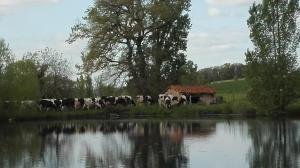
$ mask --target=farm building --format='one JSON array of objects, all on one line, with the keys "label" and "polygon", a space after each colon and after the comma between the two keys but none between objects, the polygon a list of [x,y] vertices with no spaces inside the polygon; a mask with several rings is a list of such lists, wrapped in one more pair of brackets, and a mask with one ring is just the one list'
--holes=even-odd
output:
[{"label": "farm building", "polygon": [[215,95],[216,94],[216,90],[207,86],[202,85],[188,86],[174,85],[170,85],[172,86],[169,86],[166,92],[166,94],[170,94],[176,96],[185,95],[190,96],[190,99],[188,101],[192,103],[209,104],[213,104],[217,103]]}]

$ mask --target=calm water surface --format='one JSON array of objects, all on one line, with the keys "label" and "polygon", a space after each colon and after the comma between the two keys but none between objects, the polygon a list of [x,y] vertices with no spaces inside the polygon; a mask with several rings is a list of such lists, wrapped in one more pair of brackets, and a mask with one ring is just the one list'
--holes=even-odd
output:
[{"label": "calm water surface", "polygon": [[245,168],[249,167],[254,168],[264,167],[269,168],[292,168],[300,167],[299,163],[300,149],[300,120],[269,120],[265,119],[245,120],[218,120],[204,119],[200,120],[167,121],[153,120],[100,121],[77,121],[55,122],[28,122],[5,124],[0,124],[0,168],[11,168],[52,168],[61,167],[65,168],[102,167],[109,167],[114,168],[123,167],[129,168],[133,167],[138,168],[174,168],[178,167],[197,168],[203,167],[206,168]]}]

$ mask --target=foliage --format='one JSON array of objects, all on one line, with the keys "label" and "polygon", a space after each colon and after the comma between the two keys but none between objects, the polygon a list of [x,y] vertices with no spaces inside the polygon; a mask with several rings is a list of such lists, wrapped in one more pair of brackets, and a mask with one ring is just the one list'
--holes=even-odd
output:
[{"label": "foliage", "polygon": [[[11,49],[10,50],[8,43],[7,45],[3,39],[0,39],[0,100],[1,102],[4,97],[4,92],[5,90],[4,85],[5,87],[4,80],[4,76],[6,68],[9,64],[13,62],[14,58]],[[0,101],[0,105],[1,107],[1,103]]]},{"label": "foliage", "polygon": [[85,75],[81,74],[79,78],[78,77],[75,83],[74,88],[75,96],[78,97],[82,97],[80,98],[87,97],[93,97],[95,96],[94,89],[91,76],[89,75]]},{"label": "foliage", "polygon": [[179,83],[183,85],[195,85],[204,84],[204,80],[205,81],[202,77],[198,72],[198,68],[196,64],[195,64],[191,61],[187,61],[187,63],[183,66],[181,67],[180,72]]},{"label": "foliage", "polygon": [[105,82],[105,79],[103,79],[102,75],[101,75],[96,78],[95,87],[95,92],[97,96],[116,96],[125,95],[129,95],[128,90],[126,87],[118,86],[108,83]]},{"label": "foliage", "polygon": [[17,62],[10,64],[6,67],[6,72],[4,76],[4,92],[3,90],[4,99],[12,101],[12,100],[16,101],[17,100],[21,101],[22,100],[34,100],[39,98],[40,97],[39,86],[39,82],[37,76],[37,69],[35,65],[32,62],[28,61],[17,61]]},{"label": "foliage", "polygon": [[80,75],[79,79],[78,77],[75,83],[74,90],[75,88],[75,95],[76,97],[80,97],[81,98],[86,96],[86,82],[83,76],[84,75]]},{"label": "foliage", "polygon": [[93,87],[92,79],[90,75],[87,75],[86,78],[86,96],[89,97],[94,97],[94,93],[92,92],[94,92]]},{"label": "foliage", "polygon": [[234,64],[226,63],[226,64],[219,66],[212,67],[206,68],[199,70],[199,75],[203,80],[203,82],[211,82],[218,81],[235,79],[244,78],[244,74],[245,66],[242,64],[238,63]]},{"label": "foliage", "polygon": [[145,94],[150,93],[157,94],[169,84],[178,82],[180,68],[185,64],[185,59],[186,41],[190,24],[190,20],[187,13],[190,6],[190,0],[180,0],[176,1],[170,0],[163,1],[117,0],[95,0],[94,6],[88,9],[86,18],[84,17],[85,23],[79,23],[72,28],[72,33],[69,39],[69,43],[81,38],[89,38],[88,52],[83,55],[83,71],[103,71],[110,72],[110,77],[116,79],[125,79],[129,87],[131,86],[130,90],[140,94]]},{"label": "foliage", "polygon": [[248,96],[252,103],[258,107],[267,111],[284,110],[287,104],[294,98],[296,81],[295,83],[295,72],[297,63],[296,58],[297,57],[296,52],[299,42],[300,35],[299,30],[297,27],[297,21],[299,13],[299,4],[298,0],[284,0],[278,1],[264,0],[259,4],[254,3],[250,10],[249,9],[250,16],[248,20],[248,25],[250,29],[250,36],[255,49],[246,51],[246,58],[247,68],[246,75],[251,89]]},{"label": "foliage", "polygon": [[298,114],[299,116],[300,110],[300,99],[297,99],[295,100],[289,104],[287,105],[286,110],[288,112],[292,114]]},{"label": "foliage", "polygon": [[3,39],[0,39],[0,75],[4,73],[5,72],[3,72],[5,68],[8,64],[12,63],[14,59],[11,49],[10,50],[8,43],[7,45]]},{"label": "foliage", "polygon": [[36,52],[29,52],[24,55],[22,60],[29,60],[33,62],[37,66],[38,72],[38,76],[40,87],[41,96],[45,98],[54,98],[71,97],[73,94],[73,86],[74,84],[70,77],[72,74],[71,69],[67,60],[68,59],[63,58],[61,53],[49,48],[44,49]]}]

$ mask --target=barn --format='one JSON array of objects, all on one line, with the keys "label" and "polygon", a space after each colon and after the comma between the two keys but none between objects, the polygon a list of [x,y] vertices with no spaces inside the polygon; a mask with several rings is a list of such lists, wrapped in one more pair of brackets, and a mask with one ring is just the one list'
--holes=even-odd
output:
[{"label": "barn", "polygon": [[207,86],[201,85],[188,86],[176,85],[172,85],[170,86],[169,86],[165,94],[168,94],[176,96],[182,95],[186,95],[191,97],[190,98],[188,101],[192,103],[207,104],[215,104],[216,102],[216,96],[215,98],[216,90],[213,88],[211,88]]}]

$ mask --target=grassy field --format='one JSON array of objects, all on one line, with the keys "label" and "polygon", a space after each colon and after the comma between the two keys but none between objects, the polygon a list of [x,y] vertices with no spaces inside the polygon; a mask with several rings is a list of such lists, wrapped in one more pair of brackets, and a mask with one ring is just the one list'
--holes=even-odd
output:
[{"label": "grassy field", "polygon": [[245,79],[240,79],[238,80],[234,80],[220,81],[212,83],[208,86],[215,88],[217,92],[217,96],[223,96],[225,101],[228,102],[232,102],[246,99],[246,94],[248,89],[248,85]]}]

